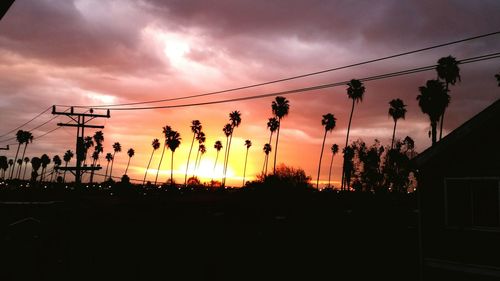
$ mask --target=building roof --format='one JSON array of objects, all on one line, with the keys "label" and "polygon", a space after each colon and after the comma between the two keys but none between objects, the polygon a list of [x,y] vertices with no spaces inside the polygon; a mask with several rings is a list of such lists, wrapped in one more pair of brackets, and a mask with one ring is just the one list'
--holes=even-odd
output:
[{"label": "building roof", "polygon": [[416,157],[413,160],[418,167],[425,165],[429,160],[434,158],[442,152],[448,147],[463,139],[473,133],[477,130],[481,129],[487,122],[500,122],[500,98],[493,103],[482,111],[467,121],[447,135],[442,139],[435,144],[424,151]]}]

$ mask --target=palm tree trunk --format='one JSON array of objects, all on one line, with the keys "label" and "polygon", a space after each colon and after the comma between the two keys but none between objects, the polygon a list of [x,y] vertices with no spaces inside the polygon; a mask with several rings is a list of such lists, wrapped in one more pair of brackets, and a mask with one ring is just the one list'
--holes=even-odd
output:
[{"label": "palm tree trunk", "polygon": [[[90,180],[90,184],[93,184],[94,170],[91,170]],[[91,166],[91,167],[95,167],[96,163],[96,160],[93,159]]]},{"label": "palm tree trunk", "polygon": [[[444,119],[445,112],[446,108],[444,108],[440,121],[440,133],[439,140],[443,139],[442,138],[442,135]],[[449,83],[447,81],[446,83],[446,92],[448,93],[449,88],[447,87],[449,87]]]},{"label": "palm tree trunk", "polygon": [[29,163],[25,163],[25,168],[23,174],[23,178],[21,179],[25,180],[25,176],[27,168],[27,164]]},{"label": "palm tree trunk", "polygon": [[[267,173],[267,169],[269,157],[269,154],[266,154],[265,159],[265,164],[264,162],[265,169],[265,173],[264,175],[268,174]],[[271,131],[269,140],[268,144],[271,145],[273,132]],[[263,169],[263,174],[264,172],[264,167]]]},{"label": "palm tree trunk", "polygon": [[154,152],[155,152],[155,149],[153,149],[152,153],[149,160],[146,171],[145,170],[145,175],[143,181],[143,186],[144,186],[146,179],[148,170],[150,166]]},{"label": "palm tree trunk", "polygon": [[243,182],[242,187],[246,186],[245,185],[246,168],[247,164],[247,160],[249,148],[247,148],[246,154],[244,167]]},{"label": "palm tree trunk", "polygon": [[[229,159],[230,153],[230,149],[232,141],[233,134],[233,132],[230,136],[228,148],[227,154],[227,158],[224,172],[224,185],[225,185],[227,177],[227,171]],[[234,128],[233,129],[234,131]]]},{"label": "palm tree trunk", "polygon": [[431,124],[432,133],[431,131],[432,139],[432,145],[435,145],[437,140],[436,141],[437,135],[437,125],[436,121],[432,121]]},{"label": "palm tree trunk", "polygon": [[125,172],[125,176],[126,175],[128,170],[131,158],[130,156],[129,158]]},{"label": "palm tree trunk", "polygon": [[195,171],[196,175],[198,175],[198,171],[200,164],[201,166],[201,161],[203,154],[200,154],[200,156],[198,160],[198,162],[195,166]]},{"label": "palm tree trunk", "polygon": [[334,156],[333,152],[332,155],[332,156],[330,164],[329,172],[329,176],[328,181],[329,187],[333,186],[331,184],[331,175],[333,162]]},{"label": "palm tree trunk", "polygon": [[111,162],[111,167],[109,176],[109,180],[112,180],[112,173],[115,156],[116,152],[116,150],[113,154],[113,158]]},{"label": "palm tree trunk", "polygon": [[393,120],[395,121],[394,124],[393,132],[391,144],[391,151],[393,148],[393,146],[395,138],[395,134],[397,122],[397,119]]},{"label": "palm tree trunk", "polygon": [[[215,175],[215,172],[218,158],[219,154],[220,151],[217,151],[216,159],[215,162],[213,170],[213,175]],[[214,178],[213,176],[211,182],[213,182],[213,178]]]},{"label": "palm tree trunk", "polygon": [[105,172],[104,180],[106,180],[108,175],[108,172],[109,162],[108,160]]},{"label": "palm tree trunk", "polygon": [[53,181],[53,177],[55,172],[55,167],[54,165],[52,172],[51,171],[51,176],[49,182],[52,182]]},{"label": "palm tree trunk", "polygon": [[174,155],[174,151],[172,151],[171,160],[171,175],[170,180],[171,186],[174,186],[173,173],[173,165]]},{"label": "palm tree trunk", "polygon": [[[65,169],[63,174],[63,184],[65,181],[65,177],[67,170]],[[66,169],[67,168],[68,162],[65,162],[65,167]]]},{"label": "palm tree trunk", "polygon": [[10,177],[8,178],[12,179],[13,178],[13,174],[15,169],[15,166],[17,162],[17,159],[21,143],[19,143],[18,146],[15,157],[14,161],[14,165],[13,163],[11,171],[10,173]]},{"label": "palm tree trunk", "polygon": [[[349,138],[350,130],[352,119],[354,108],[355,102],[353,98],[351,113],[350,114],[346,138],[345,149],[348,145],[348,142]],[[341,190],[344,190],[344,186],[345,170],[345,157],[343,163],[342,175],[341,186]]]},{"label": "palm tree trunk", "polygon": [[265,157],[262,170],[261,174],[264,175],[265,175],[264,172],[266,167],[268,156],[269,155],[265,154]]},{"label": "palm tree trunk", "polygon": [[[276,172],[277,153],[278,148],[279,136],[280,129],[281,125],[281,118],[278,119],[278,124],[277,135],[275,149],[274,161],[273,174],[277,173]],[[267,171],[267,168],[266,169]]]},{"label": "palm tree trunk", "polygon": [[325,129],[324,137],[323,140],[322,147],[320,155],[318,170],[317,181],[317,188],[319,191],[319,183],[320,173],[322,158],[324,149],[325,139],[326,141],[327,130]]},{"label": "palm tree trunk", "polygon": [[158,167],[157,172],[155,179],[154,185],[158,184],[157,183],[157,181],[161,165],[164,154],[165,148],[166,148],[166,144],[165,144],[162,150],[162,152],[160,160]]},{"label": "palm tree trunk", "polygon": [[224,158],[223,167],[221,183],[222,186],[224,186],[225,180],[225,174],[224,170],[225,171],[227,151],[228,149],[229,138],[227,135],[226,140],[226,142]]},{"label": "palm tree trunk", "polygon": [[185,179],[184,185],[186,186],[187,184],[187,177],[188,169],[189,165],[190,157],[194,143],[196,133],[193,133],[192,143],[191,144],[188,156],[187,165],[186,163]]},{"label": "palm tree trunk", "polygon": [[195,165],[193,171],[193,175],[192,177],[194,178],[196,174],[196,170],[199,154],[199,149],[198,149],[195,160]]},{"label": "palm tree trunk", "polygon": [[[21,160],[22,159],[24,159],[27,146],[28,142],[26,142],[25,145],[22,156]],[[20,178],[20,174],[21,166],[23,165],[21,165],[18,172],[18,178]]]}]

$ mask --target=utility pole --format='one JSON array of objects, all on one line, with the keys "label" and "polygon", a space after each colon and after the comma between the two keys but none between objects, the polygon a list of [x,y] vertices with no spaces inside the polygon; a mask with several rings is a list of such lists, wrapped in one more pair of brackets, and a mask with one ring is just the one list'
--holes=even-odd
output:
[{"label": "utility pole", "polygon": [[0,150],[9,150],[10,149],[8,144],[7,146],[6,144],[6,147],[0,147]]},{"label": "utility pole", "polygon": [[96,118],[110,118],[110,110],[108,109],[106,110],[106,114],[94,114],[94,110],[90,108],[89,113],[77,113],[74,111],[74,107],[69,107],[69,113],[67,108],[65,111],[57,111],[55,104],[52,109],[52,115],[64,115],[70,118],[74,123],[58,123],[57,126],[77,127],[76,146],[76,167],[60,167],[57,169],[63,170],[67,170],[75,175],[75,180],[76,184],[81,184],[81,177],[84,171],[95,170],[101,169],[101,167],[82,167],[82,163],[84,156],[84,128],[95,128],[102,129],[105,127],[101,125],[94,125],[86,124],[90,121]]}]

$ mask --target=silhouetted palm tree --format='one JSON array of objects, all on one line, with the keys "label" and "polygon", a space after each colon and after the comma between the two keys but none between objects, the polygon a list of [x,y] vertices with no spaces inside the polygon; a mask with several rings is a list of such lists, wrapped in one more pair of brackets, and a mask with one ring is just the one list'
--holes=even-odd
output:
[{"label": "silhouetted palm tree", "polygon": [[[443,57],[438,60],[438,64],[436,68],[437,73],[439,78],[445,81],[446,85],[445,89],[449,94],[449,84],[455,85],[457,81],[461,81],[460,70],[458,66],[459,62],[455,58],[451,56],[446,56],[448,57]],[[440,135],[439,139],[441,140],[444,120],[444,116],[446,108],[445,108],[441,116],[440,127]]]},{"label": "silhouetted palm tree", "polygon": [[[107,159],[107,164],[105,172],[104,180],[106,180],[108,175],[108,170],[110,162],[112,161],[114,157],[113,154],[109,153],[107,153],[105,157],[106,161]],[[111,180],[111,176],[110,175],[109,180]]]},{"label": "silhouetted palm tree", "polygon": [[[267,127],[270,131],[270,136],[268,144],[271,145],[273,133],[277,130],[279,126],[279,122],[277,118],[275,117],[271,117],[273,118],[269,118],[267,123]],[[269,153],[265,154],[265,162],[264,166],[266,167],[266,175],[267,173],[267,169],[269,157]]]},{"label": "silhouetted palm tree", "polygon": [[405,107],[407,107],[406,106],[401,99],[394,99],[389,102],[390,107],[388,113],[393,119],[394,121],[394,125],[392,138],[391,145],[391,149],[393,149],[394,141],[395,137],[396,127],[398,119],[405,119],[405,115],[407,111]]},{"label": "silhouetted palm tree", "polygon": [[33,157],[31,160],[32,170],[31,181],[35,182],[37,177],[38,177],[38,171],[42,163],[40,158],[38,157]]},{"label": "silhouetted palm tree", "polygon": [[436,143],[437,139],[437,123],[442,115],[445,109],[449,105],[450,98],[442,82],[438,80],[429,80],[426,82],[426,86],[419,87],[420,95],[416,96],[420,107],[423,113],[428,115],[430,120],[431,124],[432,146]]},{"label": "silhouetted palm tree", "polygon": [[262,173],[263,175],[267,175],[268,164],[267,160],[270,152],[271,152],[272,148],[270,144],[268,143],[266,143],[263,148],[263,150],[266,156],[266,161],[264,161],[263,169]]},{"label": "silhouetted palm tree", "polygon": [[87,156],[88,152],[89,149],[94,146],[94,142],[92,137],[90,136],[86,136],[84,139],[84,163],[82,164],[86,165]]},{"label": "silhouetted palm tree", "polygon": [[[26,150],[29,143],[33,142],[33,137],[32,133],[28,131],[24,131],[24,137],[23,135],[24,143],[25,147],[24,145],[23,153],[21,158],[22,160],[25,156]],[[20,176],[21,168],[20,166],[18,173],[18,179]]]},{"label": "silhouetted palm tree", "polygon": [[[18,170],[22,169],[23,160],[22,158],[18,158],[16,162],[19,168],[18,169]],[[19,175],[18,179],[21,179]]]},{"label": "silhouetted palm tree", "polygon": [[125,176],[126,175],[128,170],[131,158],[135,155],[135,150],[132,148],[130,148],[127,152],[127,156],[128,154],[129,158],[125,172]]},{"label": "silhouetted palm tree", "polygon": [[[92,155],[92,163],[91,167],[96,167],[98,159],[99,159],[99,154],[103,152],[103,147],[104,137],[102,131],[96,131],[94,134],[93,139],[95,144],[94,149],[94,151]],[[93,183],[93,178],[95,171],[91,169],[90,183]]]},{"label": "silhouetted palm tree", "polygon": [[284,97],[279,96],[274,99],[276,100],[272,102],[272,111],[274,115],[278,118],[278,122],[277,135],[275,148],[274,163],[273,171],[274,175],[276,173],[277,151],[279,140],[279,135],[281,124],[281,119],[288,115],[290,106],[288,100]]},{"label": "silhouetted palm tree", "polygon": [[229,136],[232,135],[233,129],[234,128],[230,125],[232,124],[227,124],[223,127],[223,131],[226,137],[226,145],[224,157],[223,166],[223,173],[221,181],[221,184],[225,183],[224,182],[225,176],[225,171],[227,156],[228,147],[229,143]]},{"label": "silhouetted palm tree", "polygon": [[246,153],[244,168],[243,181],[242,187],[243,186],[245,186],[245,182],[246,170],[248,154],[249,149],[252,145],[252,143],[249,139],[245,140],[245,145],[247,150]]},{"label": "silhouetted palm tree", "polygon": [[[197,167],[198,159],[199,155],[201,151],[201,146],[205,147],[204,144],[205,140],[206,142],[206,137],[204,132],[199,132],[196,136],[196,140],[198,141],[199,145],[198,147],[196,156],[195,161],[195,165],[193,171],[193,177],[195,177]],[[206,148],[204,148],[205,150],[206,153]]]},{"label": "silhouetted palm tree", "polygon": [[[216,159],[214,165],[213,171],[213,175],[215,175],[215,172],[218,159],[220,150],[223,148],[222,144],[220,140],[217,140],[214,145],[214,149],[215,148],[217,152]],[[212,178],[212,183],[213,181],[213,176]]]},{"label": "silhouetted palm tree", "polygon": [[327,132],[332,132],[336,125],[336,119],[333,114],[329,113],[324,115],[323,116],[321,123],[324,127],[325,131],[320,155],[318,170],[317,181],[317,188],[319,191],[319,181],[321,166],[322,159]]},{"label": "silhouetted palm tree", "polygon": [[[197,162],[196,164],[195,162],[195,174],[197,174],[200,163],[201,165],[201,160],[202,156],[206,153],[206,146],[203,144],[201,144],[198,149],[200,154],[199,158]],[[194,174],[193,177],[195,176]]]},{"label": "silhouetted palm tree", "polygon": [[200,121],[198,120],[193,120],[192,122],[191,129],[192,133],[193,131],[193,136],[189,152],[188,156],[187,165],[186,163],[185,180],[184,184],[186,187],[187,183],[187,176],[190,159],[190,157],[192,150],[195,138],[201,131],[202,129],[202,125]]},{"label": "silhouetted palm tree", "polygon": [[109,177],[110,181],[112,178],[113,165],[114,163],[115,155],[117,152],[121,152],[121,144],[119,142],[115,142],[113,145],[113,151],[114,149],[113,155]]},{"label": "silhouetted palm tree", "polygon": [[[63,158],[63,159],[65,163],[65,167],[67,167],[70,160],[73,158],[74,154],[71,150],[67,150],[64,155]],[[64,169],[63,178],[63,182],[65,182],[65,176],[67,171],[65,170]],[[32,162],[33,164],[33,160],[32,158]]]},{"label": "silhouetted palm tree", "polygon": [[329,171],[329,177],[328,179],[329,185],[331,188],[331,175],[333,163],[334,156],[338,153],[339,148],[337,144],[333,144],[331,148],[332,156]]},{"label": "silhouetted palm tree", "polygon": [[172,153],[171,158],[171,173],[170,182],[172,186],[174,186],[173,173],[173,163],[175,150],[178,148],[181,143],[181,139],[180,134],[176,131],[170,131],[170,132],[167,137],[167,139],[166,141],[168,146]]},{"label": "silhouetted palm tree", "polygon": [[7,170],[9,166],[7,157],[5,156],[0,156],[0,169],[2,172],[2,179],[5,179],[5,175],[6,171]]},{"label": "silhouetted palm tree", "polygon": [[143,186],[145,183],[148,171],[149,168],[155,151],[160,147],[160,143],[158,139],[154,139],[152,142],[153,151],[152,152],[146,169],[145,174],[143,181]]},{"label": "silhouetted palm tree", "polygon": [[[355,103],[362,102],[363,97],[365,92],[365,88],[363,84],[360,80],[354,79],[353,79],[348,83],[347,94],[349,99],[352,99],[352,107],[349,120],[347,132],[346,139],[345,147],[348,147],[348,143],[353,114],[354,108]],[[342,180],[341,189],[343,189],[344,185],[345,163],[344,161],[343,166]]]},{"label": "silhouetted palm tree", "polygon": [[43,154],[41,157],[41,163],[42,169],[40,177],[40,183],[42,183],[44,179],[44,177],[45,171],[48,165],[51,161],[48,155],[47,154]]},{"label": "silhouetted palm tree", "polygon": [[8,162],[8,163],[10,170],[8,173],[11,174],[13,169],[14,161],[13,159],[9,159]]},{"label": "silhouetted palm tree", "polygon": [[241,113],[238,111],[232,111],[229,115],[229,119],[232,130],[230,135],[229,142],[227,149],[227,154],[225,163],[224,174],[224,179],[222,185],[225,186],[227,173],[230,151],[234,129],[240,125],[241,123]]},{"label": "silhouetted palm tree", "polygon": [[495,77],[497,80],[499,88],[500,86],[500,73],[498,74],[496,74]]},{"label": "silhouetted palm tree", "polygon": [[162,133],[164,134],[165,142],[162,151],[159,164],[158,167],[156,176],[154,184],[155,185],[157,184],[157,180],[159,173],[162,161],[164,154],[165,149],[168,145],[167,141],[169,136],[172,132],[172,128],[169,126],[164,126],[163,129]]},{"label": "silhouetted palm tree", "polygon": [[25,166],[23,174],[22,180],[25,180],[25,176],[27,168],[28,163],[30,162],[30,158],[29,157],[25,157],[24,160]]},{"label": "silhouetted palm tree", "polygon": [[[16,139],[18,143],[18,147],[16,152],[15,157],[13,161],[15,163],[17,163],[18,155],[20,148],[21,144],[22,144],[26,141],[25,138],[26,136],[23,130],[18,130],[16,134]],[[12,179],[15,168],[15,165],[14,168],[11,169],[9,178]]]},{"label": "silhouetted palm tree", "polygon": [[57,179],[57,175],[59,174],[58,169],[62,163],[62,161],[59,155],[55,155],[52,160],[53,162],[53,170],[51,178],[51,182],[53,181],[52,177],[53,177],[55,173],[56,176],[56,181]]}]

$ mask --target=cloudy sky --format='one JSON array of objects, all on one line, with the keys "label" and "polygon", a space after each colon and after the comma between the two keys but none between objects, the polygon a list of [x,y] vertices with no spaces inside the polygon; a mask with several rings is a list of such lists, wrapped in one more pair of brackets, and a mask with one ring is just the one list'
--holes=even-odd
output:
[{"label": "cloudy sky", "polygon": [[[350,64],[500,30],[500,1],[467,1],[328,1],[292,0],[284,1],[125,1],[85,1],[17,0],[0,22],[0,133],[0,146],[15,143],[14,133],[4,135],[54,104],[63,105],[95,105],[125,103],[180,97],[254,84]],[[170,125],[181,133],[183,141],[176,153],[174,171],[179,181],[183,176],[191,135],[189,126],[192,119],[200,119],[207,135],[208,152],[203,158],[200,170],[201,177],[210,179],[216,154],[212,144],[218,139],[225,141],[222,129],[230,111],[239,110],[242,114],[242,125],[235,130],[229,165],[230,183],[240,184],[245,153],[244,139],[252,140],[248,158],[248,174],[251,178],[261,171],[264,158],[262,147],[270,137],[265,124],[271,115],[271,97],[261,99],[195,107],[133,111],[111,111],[111,118],[98,120],[93,123],[105,125],[105,152],[111,152],[112,143],[119,141],[125,151],[116,155],[114,175],[122,175],[127,162],[126,149],[135,148],[129,173],[132,178],[142,179],[152,149],[150,144],[153,138],[161,138],[162,126]],[[343,147],[351,104],[344,86],[286,96],[290,102],[290,114],[283,120],[277,162],[304,169],[315,178],[323,134],[321,120],[322,114],[333,113],[337,119],[337,127],[327,137],[327,148],[336,143]],[[363,102],[356,105],[351,132],[352,141],[360,138],[371,144],[375,138],[388,145],[392,134],[393,122],[388,116],[388,101],[400,97],[408,106],[406,119],[398,123],[397,137],[410,136],[416,140],[417,151],[422,151],[430,145],[428,117],[422,114],[415,100],[420,86],[437,76],[434,70],[400,77],[367,82]],[[212,96],[149,105],[169,105],[202,102],[268,93],[348,80],[435,64],[440,57],[450,55],[462,59],[500,51],[500,35],[489,37],[366,65],[295,80]],[[445,133],[449,132],[496,100],[500,91],[493,76],[500,71],[500,59],[494,59],[461,66],[462,81],[451,88],[451,102],[445,119]],[[62,128],[41,138],[36,138],[57,127],[55,123],[69,121],[64,117],[60,117],[33,131],[35,141],[28,147],[27,156],[55,155],[74,148],[75,128]],[[52,118],[49,111],[20,129],[28,130]],[[170,161],[163,161],[159,180],[165,181],[170,173]],[[339,182],[341,156],[334,160],[334,182]],[[320,178],[327,180],[330,154],[326,155]],[[3,153],[12,159],[15,154],[15,147]],[[160,152],[156,152],[152,167],[158,166]]]}]

